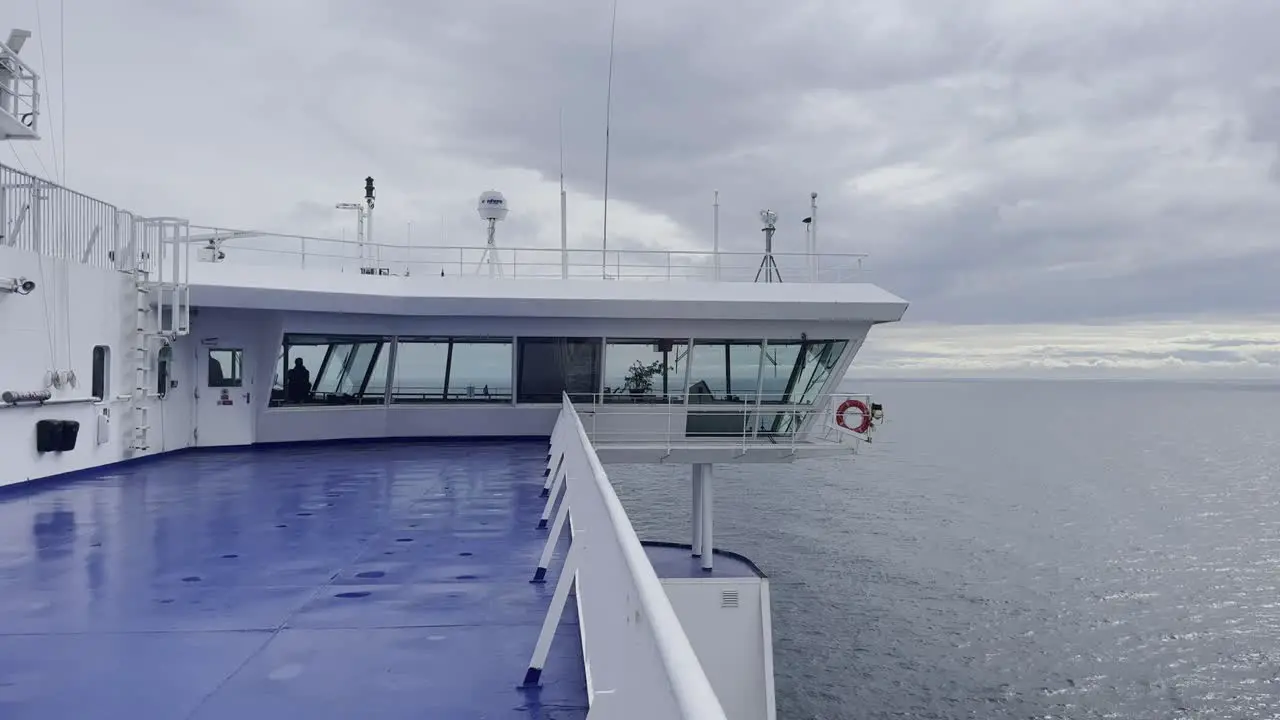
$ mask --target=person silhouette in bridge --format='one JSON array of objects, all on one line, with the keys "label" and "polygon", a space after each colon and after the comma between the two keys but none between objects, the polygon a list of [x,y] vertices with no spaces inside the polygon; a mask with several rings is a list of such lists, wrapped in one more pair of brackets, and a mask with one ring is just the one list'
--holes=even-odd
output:
[{"label": "person silhouette in bridge", "polygon": [[295,358],[294,367],[287,372],[286,401],[290,403],[306,403],[309,399],[311,387],[311,380],[309,371],[306,367],[302,358]]}]

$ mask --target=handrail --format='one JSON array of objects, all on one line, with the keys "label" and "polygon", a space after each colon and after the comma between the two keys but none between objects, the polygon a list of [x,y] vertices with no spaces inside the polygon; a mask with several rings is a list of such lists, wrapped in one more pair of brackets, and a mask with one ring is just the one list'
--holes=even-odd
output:
[{"label": "handrail", "polygon": [[562,411],[572,424],[575,437],[588,463],[597,489],[602,497],[616,538],[621,548],[628,569],[639,593],[639,603],[649,622],[668,679],[682,718],[702,720],[718,720],[726,716],[665,592],[605,472],[569,397],[562,394]]},{"label": "handrail", "polygon": [[[193,225],[188,252],[208,254],[206,243],[213,242],[223,255],[218,262],[236,266],[266,266],[419,278],[489,275],[485,245],[408,245],[404,243],[357,242],[353,240]],[[495,273],[504,278],[643,280],[667,281],[696,280],[731,282],[752,282],[759,279],[762,257],[760,251],[682,250],[648,247],[604,249],[499,245]],[[866,254],[842,252],[773,252],[772,256],[786,282],[821,282],[846,283],[863,281]],[[371,251],[377,259],[360,255]]]}]

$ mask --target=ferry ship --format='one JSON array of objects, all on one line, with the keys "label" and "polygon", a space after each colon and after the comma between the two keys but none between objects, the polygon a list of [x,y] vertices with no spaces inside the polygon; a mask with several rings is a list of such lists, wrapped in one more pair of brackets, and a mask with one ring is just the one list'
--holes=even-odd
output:
[{"label": "ferry ship", "polygon": [[[869,397],[841,393],[840,384],[873,324],[899,321],[908,303],[863,279],[861,255],[817,252],[817,204],[813,195],[804,254],[772,253],[776,215],[762,212],[765,253],[651,251],[510,247],[496,238],[508,205],[497,191],[480,195],[476,244],[468,247],[389,247],[373,239],[374,180],[367,178],[364,201],[339,206],[356,213],[360,230],[351,241],[202,226],[181,218],[135,214],[15,167],[0,166],[0,428],[6,456],[0,477],[0,718],[572,718],[773,719],[776,715],[768,570],[715,543],[714,495],[735,492],[714,470],[735,463],[795,463],[810,457],[850,457],[869,440],[883,412]],[[612,462],[688,465],[690,482],[669,489],[688,501],[690,536],[641,540],[609,482]],[[0,49],[0,135],[8,143],[40,138],[40,81],[19,52],[29,33],[15,31]]]}]

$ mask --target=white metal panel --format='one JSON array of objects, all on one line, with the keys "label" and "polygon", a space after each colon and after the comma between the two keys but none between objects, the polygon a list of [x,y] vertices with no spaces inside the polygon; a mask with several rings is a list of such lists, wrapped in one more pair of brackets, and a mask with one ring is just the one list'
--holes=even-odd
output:
[{"label": "white metal panel", "polygon": [[[14,440],[4,463],[0,463],[0,486],[121,461],[127,457],[128,393],[133,384],[132,365],[134,288],[131,278],[115,270],[82,263],[75,259],[41,258],[34,252],[0,244],[0,277],[25,277],[37,283],[31,295],[0,294],[0,328],[6,347],[0,354],[0,390],[29,391],[46,389],[46,376],[53,371],[72,371],[78,382],[51,389],[57,403],[39,407],[0,407],[0,436]],[[34,424],[42,419],[75,420],[82,424],[77,446],[73,451],[40,455],[35,452]],[[152,396],[145,399],[154,422],[163,420],[167,436],[171,431],[176,442],[164,448],[171,450],[189,445],[192,424],[190,406],[170,413],[169,401]],[[92,349],[101,344],[111,350],[109,389],[111,396],[100,403],[91,403]],[[111,409],[112,420],[107,443],[96,443],[97,418],[103,408]],[[190,352],[176,362],[177,372],[188,372],[192,356]],[[50,240],[51,246],[70,247],[66,242]],[[160,443],[154,443],[150,453],[161,451]],[[51,230],[49,239],[64,230]]]},{"label": "white metal panel", "polygon": [[773,720],[775,713],[772,695],[772,646],[766,646],[763,625],[769,621],[769,609],[762,596],[762,589],[767,581],[761,578],[738,578],[724,579],[711,577],[706,579],[663,579],[662,584],[688,638],[728,717],[738,720]]},{"label": "white metal panel", "polygon": [[890,322],[900,320],[907,307],[906,301],[872,284],[704,283],[606,283],[582,280],[539,280],[474,278],[388,277],[281,268],[241,267],[217,263],[193,263],[190,274],[191,302],[200,306],[424,316],[429,317],[452,316],[586,317],[751,320],[763,318],[782,320]]}]

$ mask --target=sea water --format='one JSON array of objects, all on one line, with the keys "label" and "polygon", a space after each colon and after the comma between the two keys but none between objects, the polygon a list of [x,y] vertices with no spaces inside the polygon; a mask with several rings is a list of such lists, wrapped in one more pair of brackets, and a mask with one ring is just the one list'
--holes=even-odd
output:
[{"label": "sea water", "polygon": [[[790,464],[716,467],[716,545],[751,556],[771,578],[779,718],[1280,718],[1280,386],[1241,383],[1195,384],[1145,382],[883,382],[858,383],[850,389],[873,393],[888,414],[871,447],[856,457]],[[642,538],[688,541],[689,468],[609,466],[617,489]]]}]

